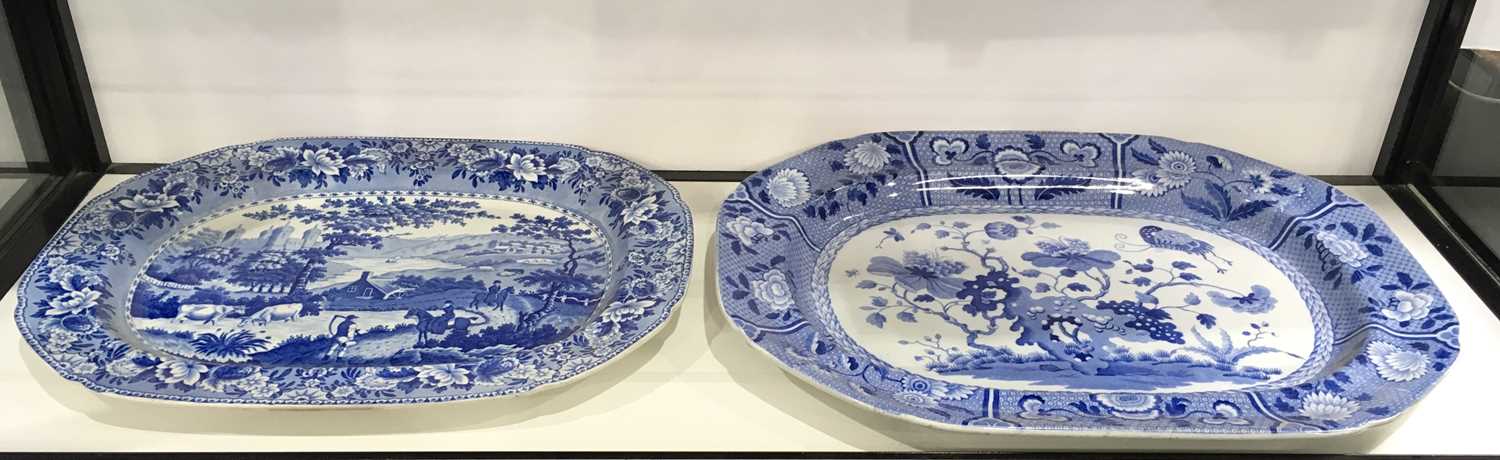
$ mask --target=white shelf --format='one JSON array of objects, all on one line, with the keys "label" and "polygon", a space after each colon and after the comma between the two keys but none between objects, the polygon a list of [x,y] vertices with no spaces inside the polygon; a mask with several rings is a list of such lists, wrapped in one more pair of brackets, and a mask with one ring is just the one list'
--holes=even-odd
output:
[{"label": "white shelf", "polygon": [[[694,213],[697,246],[692,278],[678,314],[652,342],[574,385],[523,398],[482,400],[435,406],[356,410],[300,410],[191,407],[100,396],[57,376],[26,346],[13,326],[0,326],[0,405],[9,415],[0,420],[0,450],[23,451],[405,451],[470,450],[493,451],[621,450],[642,451],[853,451],[1075,449],[1174,449],[1335,451],[1386,454],[1500,454],[1500,443],[1492,442],[1491,414],[1500,413],[1500,399],[1485,395],[1500,375],[1500,362],[1485,355],[1500,350],[1500,320],[1496,319],[1431,245],[1378,187],[1341,187],[1379,213],[1422,265],[1453,306],[1461,321],[1463,350],[1439,387],[1395,423],[1364,434],[1322,440],[1181,442],[1135,439],[1076,439],[973,435],[941,432],[890,419],[838,400],[783,373],[723,321],[716,298],[703,282],[717,208],[734,183],[676,183]],[[130,176],[111,175],[100,182],[96,194]],[[16,294],[11,290],[0,303],[14,309]]]}]

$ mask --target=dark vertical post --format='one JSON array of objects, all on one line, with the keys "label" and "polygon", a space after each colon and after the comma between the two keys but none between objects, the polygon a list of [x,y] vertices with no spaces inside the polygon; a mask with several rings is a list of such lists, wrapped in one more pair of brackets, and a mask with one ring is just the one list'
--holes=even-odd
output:
[{"label": "dark vertical post", "polygon": [[53,174],[80,172],[102,173],[109,161],[73,22],[66,0],[0,0],[14,40],[18,59],[36,116],[36,120]]}]

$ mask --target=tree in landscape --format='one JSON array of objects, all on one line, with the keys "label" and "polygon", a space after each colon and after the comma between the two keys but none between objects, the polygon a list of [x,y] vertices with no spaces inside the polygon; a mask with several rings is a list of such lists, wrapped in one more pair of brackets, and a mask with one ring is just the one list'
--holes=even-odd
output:
[{"label": "tree in landscape", "polygon": [[[254,292],[284,293],[288,291],[300,273],[309,256],[316,257],[316,255],[301,254],[301,251],[293,252],[274,250],[263,250],[252,253],[230,268],[230,281],[247,287]],[[320,265],[310,276],[310,280],[320,279],[325,271]]]},{"label": "tree in landscape", "polygon": [[569,272],[565,269],[538,269],[523,274],[518,280],[528,286],[540,286],[546,290],[543,307],[522,316],[519,322],[521,329],[530,329],[554,310],[557,306],[555,300],[559,293],[570,289],[575,290],[592,291],[595,287],[604,282],[604,277]]},{"label": "tree in landscape", "polygon": [[221,275],[214,267],[220,267],[228,264],[238,258],[240,254],[239,249],[219,246],[204,246],[194,248],[182,253],[169,257],[169,261],[182,264],[170,272],[171,281],[186,284],[195,284]]},{"label": "tree in landscape", "polygon": [[559,269],[541,269],[530,271],[517,279],[527,286],[542,287],[546,291],[543,307],[523,316],[520,321],[521,329],[527,329],[555,309],[555,300],[558,294],[567,289],[591,291],[604,280],[600,277],[577,273],[580,261],[601,262],[604,254],[595,251],[580,255],[580,246],[586,246],[597,242],[593,230],[580,222],[561,215],[556,217],[539,216],[528,216],[517,213],[510,217],[516,221],[508,225],[504,224],[495,226],[493,232],[521,236],[537,240],[559,240],[564,243],[567,251],[563,258],[563,262]]}]

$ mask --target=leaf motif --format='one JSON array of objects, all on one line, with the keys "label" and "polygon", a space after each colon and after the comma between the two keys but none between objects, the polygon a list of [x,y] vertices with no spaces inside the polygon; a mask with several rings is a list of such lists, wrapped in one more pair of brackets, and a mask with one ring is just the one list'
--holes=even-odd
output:
[{"label": "leaf motif", "polygon": [[1166,153],[1169,150],[1154,139],[1148,138],[1148,143],[1151,149],[1156,152],[1160,154]]},{"label": "leaf motif", "polygon": [[1208,216],[1217,220],[1223,220],[1220,210],[1207,200],[1201,198],[1183,194],[1181,197],[1184,205],[1188,208],[1201,214]]},{"label": "leaf motif", "polygon": [[1040,183],[1041,188],[1036,189],[1033,198],[1037,200],[1050,200],[1065,195],[1082,193],[1093,180],[1088,177],[1056,176],[1043,179]]},{"label": "leaf motif", "polygon": [[972,177],[970,178],[960,178],[950,179],[949,183],[957,188],[957,193],[967,196],[984,200],[993,201],[1000,200],[1003,196],[1001,192],[994,182],[986,178],[980,177]]},{"label": "leaf motif", "polygon": [[882,328],[887,320],[887,319],[883,314],[879,313],[873,313],[866,317],[866,322],[878,328]]},{"label": "leaf motif", "polygon": [[1133,158],[1143,163],[1154,166],[1159,166],[1159,161],[1156,157],[1133,148],[1130,151]]},{"label": "leaf motif", "polygon": [[1358,238],[1359,232],[1356,226],[1349,222],[1340,222],[1340,227],[1352,237]]},{"label": "leaf motif", "polygon": [[1272,202],[1267,200],[1255,200],[1243,204],[1235,208],[1228,216],[1228,221],[1235,221],[1249,218],[1272,206]]},{"label": "leaf motif", "polygon": [[1231,209],[1233,209],[1229,193],[1222,185],[1214,182],[1205,182],[1205,188],[1209,194],[1210,199],[1215,201],[1218,209],[1221,210],[1220,216],[1220,220],[1224,220],[1229,214]]}]

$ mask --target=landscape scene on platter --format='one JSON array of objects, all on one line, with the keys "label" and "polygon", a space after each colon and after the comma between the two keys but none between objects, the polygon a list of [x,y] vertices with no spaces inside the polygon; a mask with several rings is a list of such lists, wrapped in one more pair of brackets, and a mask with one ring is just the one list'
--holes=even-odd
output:
[{"label": "landscape scene on platter", "polygon": [[556,341],[570,334],[592,315],[604,292],[609,254],[604,236],[593,225],[549,208],[507,200],[413,196],[391,193],[329,198],[304,198],[255,205],[210,219],[171,239],[137,279],[131,300],[131,323],[146,342],[166,352],[201,360],[287,366],[370,366],[473,362]]},{"label": "landscape scene on platter", "polygon": [[831,300],[845,329],[871,352],[897,366],[956,381],[987,386],[1104,390],[1223,390],[1274,381],[1298,369],[1314,352],[1311,314],[1292,281],[1268,260],[1232,240],[1187,227],[1143,219],[1078,215],[951,216],[904,218],[858,233],[837,253],[830,274]]}]

